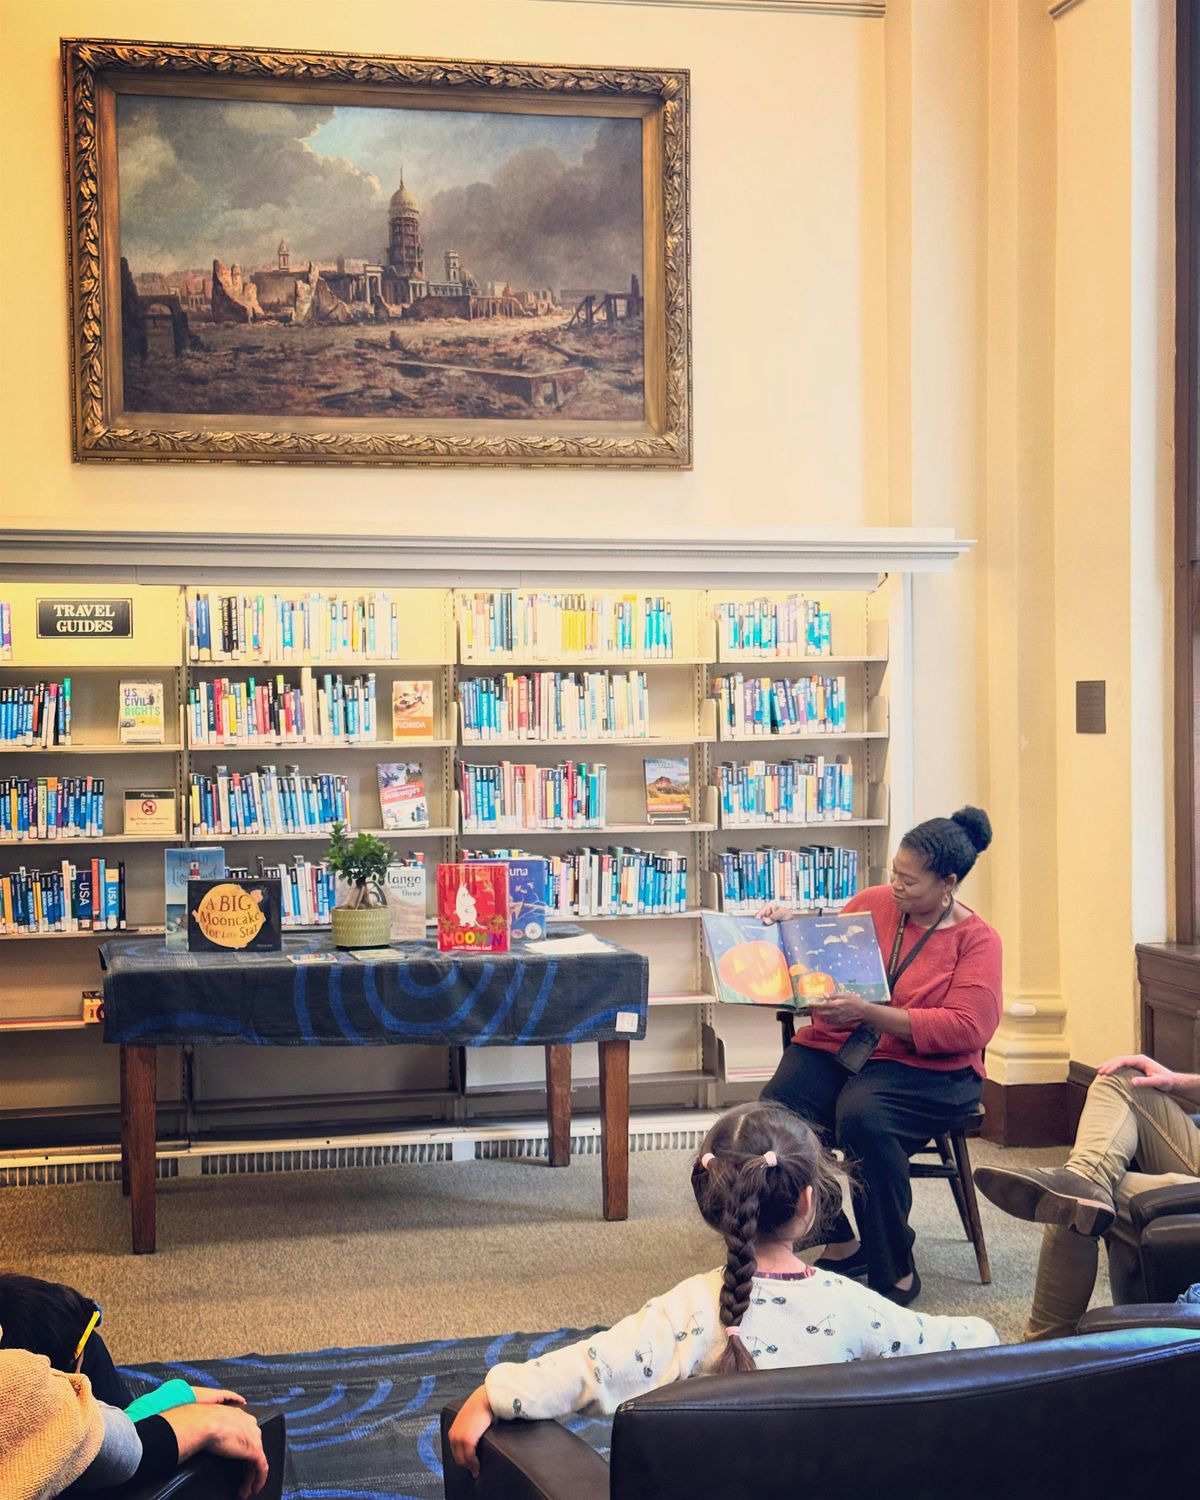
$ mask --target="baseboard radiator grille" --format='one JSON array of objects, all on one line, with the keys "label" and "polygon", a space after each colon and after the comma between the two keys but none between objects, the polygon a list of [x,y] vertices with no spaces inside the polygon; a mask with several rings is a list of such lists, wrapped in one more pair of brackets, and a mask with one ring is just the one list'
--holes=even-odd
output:
[{"label": "baseboard radiator grille", "polygon": [[[193,1176],[224,1176],[448,1163],[471,1156],[475,1159],[544,1159],[548,1152],[548,1133],[533,1123],[528,1134],[515,1135],[490,1133],[473,1138],[356,1143],[343,1145],[265,1144],[260,1150],[243,1146],[227,1149],[197,1147],[188,1153],[166,1152],[157,1158],[156,1171],[159,1180]],[[0,1189],[92,1183],[118,1183],[122,1177],[119,1154],[0,1165]],[[704,1137],[708,1121],[639,1129],[635,1121],[630,1133],[630,1152],[696,1149]],[[596,1157],[602,1151],[599,1132],[593,1129],[572,1135],[571,1150],[573,1157]]]}]

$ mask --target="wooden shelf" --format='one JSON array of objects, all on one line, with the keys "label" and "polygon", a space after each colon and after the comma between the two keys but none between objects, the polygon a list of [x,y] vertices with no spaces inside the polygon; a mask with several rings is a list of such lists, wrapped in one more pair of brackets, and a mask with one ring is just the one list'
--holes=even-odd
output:
[{"label": "wooden shelf", "polygon": [[638,657],[578,657],[532,658],[514,655],[506,655],[477,659],[461,659],[457,666],[486,674],[498,668],[518,667],[533,670],[572,670],[580,668],[610,670],[626,667],[640,668],[655,667],[694,667],[714,664],[714,658],[705,656],[656,658]]},{"label": "wooden shelf", "polygon": [[444,668],[455,664],[452,658],[437,660],[358,658],[326,659],[273,659],[251,658],[211,660],[193,660],[189,658],[186,665],[190,671],[256,670],[264,668],[278,671],[306,668],[313,670],[379,669],[404,670]]},{"label": "wooden shelf", "polygon": [[219,752],[224,753],[255,753],[266,750],[282,750],[308,753],[331,750],[369,751],[377,754],[382,751],[390,751],[453,748],[456,742],[447,738],[424,740],[378,740],[310,741],[300,742],[279,740],[232,743],[228,742],[210,743],[189,741],[187,748],[190,754],[195,755]]},{"label": "wooden shelf", "polygon": [[755,665],[768,666],[791,665],[834,665],[885,664],[890,660],[886,654],[828,655],[821,656],[789,655],[767,656],[754,654],[726,653],[719,648],[716,665]]},{"label": "wooden shelf", "polygon": [[38,1032],[75,1030],[101,1024],[97,1021],[86,1021],[81,1017],[49,1017],[32,1017],[0,1018],[0,1032]]},{"label": "wooden shelf", "polygon": [[150,835],[107,834],[80,836],[65,836],[53,839],[0,839],[0,847],[48,849],[104,844],[126,844],[139,843],[165,845],[183,844],[186,836],[177,832],[172,834]]},{"label": "wooden shelf", "polygon": [[718,828],[715,823],[697,822],[673,824],[619,823],[563,828],[524,828],[486,829],[465,828],[461,829],[461,838],[481,838],[486,842],[508,841],[513,838],[540,837],[567,837],[586,834],[620,833],[651,834],[713,832]]},{"label": "wooden shelf", "polygon": [[721,822],[719,831],[724,834],[736,833],[745,831],[758,832],[765,830],[805,832],[855,828],[886,827],[888,820],[880,818],[852,818],[836,820],[820,820],[809,822],[784,822],[769,820],[752,820],[730,823]]},{"label": "wooden shelf", "polygon": [[[309,832],[223,833],[217,832],[205,833],[193,831],[191,837],[193,841],[200,839],[222,842],[258,842],[319,841],[328,842],[332,836],[330,832]],[[385,840],[396,840],[406,838],[455,837],[455,828],[448,826],[428,826],[394,830],[373,828],[349,830],[351,837],[359,833],[366,833]]]},{"label": "wooden shelf", "polygon": [[689,908],[683,912],[663,913],[622,913],[592,916],[554,913],[549,916],[548,920],[570,922],[580,924],[590,924],[598,922],[626,922],[698,920],[701,914],[701,908]]},{"label": "wooden shelf", "polygon": [[715,1003],[716,997],[708,992],[686,992],[675,994],[649,995],[648,1004],[651,1008],[695,1006]]},{"label": "wooden shelf", "polygon": [[89,938],[102,941],[112,936],[145,936],[162,935],[165,931],[164,926],[143,926],[120,929],[101,929],[35,933],[23,932],[0,934],[0,942],[25,941],[76,940]]},{"label": "wooden shelf", "polygon": [[[679,1083],[702,1083],[719,1081],[716,1074],[702,1069],[638,1072],[630,1071],[629,1085],[659,1085]],[[507,1081],[492,1084],[468,1085],[465,1090],[466,1097],[510,1094],[531,1091],[544,1092],[544,1085],[536,1082],[511,1082]],[[595,1077],[572,1077],[571,1092],[599,1088],[599,1080]]]},{"label": "wooden shelf", "polygon": [[145,744],[84,743],[46,747],[33,745],[21,746],[6,743],[0,746],[0,754],[41,755],[85,755],[104,756],[130,754],[178,755],[184,747],[177,743]]},{"label": "wooden shelf", "polygon": [[750,735],[718,734],[718,743],[777,745],[801,742],[826,741],[851,742],[865,740],[888,739],[890,730],[845,730],[830,732],[817,732],[807,731],[798,733]]},{"label": "wooden shelf", "polygon": [[556,739],[502,738],[482,740],[463,740],[455,747],[464,751],[488,750],[496,748],[548,749],[578,747],[616,748],[665,747],[681,747],[715,743],[715,737],[696,734],[686,734],[677,736],[616,737],[585,739]]}]

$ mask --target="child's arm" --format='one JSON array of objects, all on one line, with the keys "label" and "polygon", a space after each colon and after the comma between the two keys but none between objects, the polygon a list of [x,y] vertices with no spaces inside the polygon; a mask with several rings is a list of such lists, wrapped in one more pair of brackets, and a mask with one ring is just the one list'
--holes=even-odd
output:
[{"label": "child's arm", "polygon": [[575,1410],[610,1415],[624,1399],[692,1375],[723,1337],[718,1314],[719,1271],[687,1280],[608,1330],[523,1364],[503,1363],[491,1367],[484,1382],[464,1405],[447,1435],[456,1460],[477,1474],[475,1448],[494,1417],[538,1419],[563,1416]]},{"label": "child's arm", "polygon": [[1000,1341],[991,1324],[982,1318],[919,1314],[898,1306],[875,1292],[851,1282],[845,1282],[844,1286],[853,1302],[853,1311],[858,1323],[861,1357],[889,1357],[970,1348],[993,1347]]}]

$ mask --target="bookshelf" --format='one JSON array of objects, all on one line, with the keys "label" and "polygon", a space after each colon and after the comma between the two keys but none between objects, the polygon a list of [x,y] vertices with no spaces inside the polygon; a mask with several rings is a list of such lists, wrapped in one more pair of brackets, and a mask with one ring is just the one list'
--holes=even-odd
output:
[{"label": "bookshelf", "polygon": [[[127,868],[129,931],[162,931],[162,850],[189,841],[227,845],[236,866],[320,857],[324,831],[191,835],[187,825],[189,780],[220,765],[243,774],[265,764],[345,778],[354,826],[383,838],[401,855],[421,851],[429,868],[462,852],[519,847],[543,856],[611,846],[677,853],[688,860],[686,909],[658,915],[624,913],[573,918],[650,957],[651,1011],[647,1037],[631,1058],[634,1104],[715,1105],[755,1089],[779,1056],[775,1017],[713,1003],[699,915],[722,901],[715,865],[723,852],[821,845],[855,853],[861,885],[881,878],[892,822],[893,721],[898,716],[888,647],[897,594],[893,587],[813,590],[827,619],[828,649],[811,655],[796,643],[738,648],[728,643],[716,614],[721,605],[747,616],[790,605],[793,593],[675,588],[509,590],[496,645],[480,631],[489,590],[363,586],[352,581],[335,587],[212,585],[104,587],[2,584],[0,595],[12,608],[14,658],[0,662],[0,687],[63,673],[72,677],[73,731],[70,746],[0,746],[0,776],[103,775],[109,800],[103,836],[49,845],[0,842],[0,874],[41,856],[110,845]],[[235,1048],[197,1049],[192,1068],[200,1112],[233,1119],[263,1113],[256,1096],[282,1099],[280,1125],[303,1122],[305,1093],[326,1102],[338,1084],[350,1120],[373,1099],[404,1097],[399,1113],[484,1114],[538,1109],[545,1064],[537,1049],[474,1049],[457,1094],[458,1063],[443,1047],[361,1049],[370,1056],[325,1053],[317,1060]],[[97,983],[95,952],[105,933],[12,934],[0,991],[0,1028],[17,1031],[0,1066],[0,1087],[17,1105],[87,1108],[115,1098],[115,1050],[99,1047],[97,1031],[74,1018],[82,992]],[[639,734],[626,725],[589,735],[570,726],[536,739],[536,726],[470,737],[461,708],[478,680],[641,673],[649,715]],[[337,674],[374,680],[373,738],[324,732],[315,718],[304,741],[286,733],[210,740],[189,709],[199,690],[221,680],[247,693],[269,681],[307,692]],[[465,827],[459,790],[460,767],[502,764],[552,768],[567,760],[606,768],[605,821],[591,827]],[[851,816],[788,822],[750,816],[734,822],[721,806],[720,767],[844,755],[854,762]],[[735,735],[719,720],[715,680],[739,672],[746,678],[844,678],[844,731]],[[132,601],[133,635],[116,640],[38,638],[35,629],[36,599],[111,596]],[[162,745],[121,745],[114,728],[117,685],[134,675],[163,681],[167,732]],[[380,830],[376,765],[389,761],[415,762],[426,785],[430,825],[421,829]],[[693,814],[681,824],[647,822],[643,760],[665,754],[689,758]],[[123,833],[120,792],[150,786],[175,789],[181,824],[174,836]],[[433,721],[420,736],[392,739],[391,700],[395,682],[429,681]],[[221,620],[223,598],[242,597],[237,654],[198,638],[198,608]],[[333,649],[333,594],[349,606],[346,642]],[[375,643],[352,627],[354,602],[375,610]],[[586,1095],[598,1067],[583,1048],[575,1064],[576,1087]],[[265,626],[276,596],[294,603],[286,649],[281,616]],[[66,1031],[51,1048],[36,1042],[40,1017],[46,1031]],[[167,1069],[163,1099],[173,1098]]]}]

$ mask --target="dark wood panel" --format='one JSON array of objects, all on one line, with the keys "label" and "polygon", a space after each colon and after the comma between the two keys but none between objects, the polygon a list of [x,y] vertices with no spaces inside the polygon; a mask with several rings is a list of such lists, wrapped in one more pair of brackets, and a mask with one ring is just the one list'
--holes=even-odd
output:
[{"label": "dark wood panel", "polygon": [[1069,1144],[1073,1138],[1072,1091],[1068,1083],[1047,1084],[1001,1085],[988,1078],[984,1083],[983,1101],[986,1112],[981,1129],[983,1138],[995,1144],[1006,1146],[1034,1147]]},{"label": "dark wood panel", "polygon": [[1141,1048],[1169,1068],[1186,1073],[1200,1072],[1200,944],[1138,944],[1136,951],[1141,998]]}]

